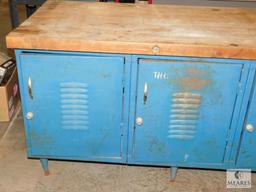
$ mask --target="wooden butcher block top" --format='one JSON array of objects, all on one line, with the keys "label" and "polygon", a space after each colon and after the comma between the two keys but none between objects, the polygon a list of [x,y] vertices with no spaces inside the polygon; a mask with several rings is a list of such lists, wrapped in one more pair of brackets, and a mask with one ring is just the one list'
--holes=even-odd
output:
[{"label": "wooden butcher block top", "polygon": [[49,0],[31,17],[7,36],[7,48],[54,50],[96,52],[139,54],[162,55],[189,56],[226,58],[251,59],[256,59],[256,9],[234,8],[204,7],[161,5],[125,4],[109,3],[66,1]]}]

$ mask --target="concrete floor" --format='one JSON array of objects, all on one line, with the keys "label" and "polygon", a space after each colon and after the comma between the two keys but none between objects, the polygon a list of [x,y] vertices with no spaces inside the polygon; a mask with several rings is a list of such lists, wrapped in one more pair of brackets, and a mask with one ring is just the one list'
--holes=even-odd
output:
[{"label": "concrete floor", "polygon": [[[136,166],[116,165],[92,163],[65,161],[50,161],[49,164],[51,174],[47,177],[43,176],[43,172],[38,160],[27,159],[26,154],[24,127],[21,113],[19,110],[12,123],[0,123],[0,192],[88,192],[133,192],[137,191],[146,192],[185,192],[189,191],[193,192],[224,191],[228,191],[226,188],[226,171],[220,171],[193,169],[179,169],[177,178],[175,182],[169,182],[169,168],[144,167]],[[8,12],[7,9],[7,4],[0,4],[0,51],[7,52],[4,42],[4,37],[10,29]],[[252,189],[242,190],[228,190],[231,191],[256,191],[256,174],[252,174]]]}]

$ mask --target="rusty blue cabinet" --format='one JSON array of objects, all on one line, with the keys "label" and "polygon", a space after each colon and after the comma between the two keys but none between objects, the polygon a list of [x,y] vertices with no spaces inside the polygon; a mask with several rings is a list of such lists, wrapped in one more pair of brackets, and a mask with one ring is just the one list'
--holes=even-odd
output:
[{"label": "rusty blue cabinet", "polygon": [[[177,167],[191,167],[223,169],[241,167],[255,169],[255,159],[254,146],[255,134],[250,126],[254,126],[256,94],[252,91],[255,62],[251,61],[241,60],[182,57],[153,56],[72,52],[16,50],[18,68],[29,157],[39,158],[46,173],[48,173],[48,159],[60,159],[94,161],[133,164],[137,164],[173,167],[172,177],[176,174]],[[247,132],[244,128],[243,123],[247,123]]]},{"label": "rusty blue cabinet", "polygon": [[243,129],[241,135],[241,140],[239,144],[239,153],[237,159],[237,166],[241,168],[247,168],[252,169],[250,168],[256,169],[256,152],[255,148],[256,144],[256,133],[254,129],[255,129],[256,123],[256,89],[255,85],[256,81],[256,76],[254,79],[254,86],[251,93],[251,97],[249,101],[248,109],[244,124],[243,125]]},{"label": "rusty blue cabinet", "polygon": [[18,55],[20,61],[19,64],[20,82],[22,87],[22,93],[23,109],[25,118],[28,148],[28,153],[30,157],[39,157],[46,156],[56,158],[69,158],[83,160],[118,162],[125,162],[126,158],[126,134],[124,124],[125,119],[124,117],[127,106],[124,102],[125,97],[124,92],[126,67],[125,62],[125,58],[121,56],[108,56],[82,55],[53,54],[47,53],[42,54],[28,53],[24,52]]},{"label": "rusty blue cabinet", "polygon": [[243,65],[228,63],[209,61],[198,61],[166,59],[139,59],[137,65],[137,86],[136,95],[137,95],[135,112],[136,116],[135,122],[133,150],[134,150],[133,158],[135,162],[145,163],[147,162],[163,164],[176,163],[203,163],[207,164],[222,163],[225,155],[226,144],[232,119],[232,115],[236,105],[236,101],[241,75],[247,75],[242,73]]},{"label": "rusty blue cabinet", "polygon": [[[227,59],[215,59],[184,57],[176,57],[142,56],[133,56],[131,84],[130,117],[128,159],[128,163],[135,164],[140,164],[172,166],[174,168],[171,176],[175,176],[176,167],[190,167],[213,168],[223,169],[245,167],[255,170],[255,153],[252,145],[245,143],[256,139],[254,135],[247,132],[250,139],[240,137],[244,130],[244,124],[246,113],[250,114],[250,118],[254,119],[255,115],[250,107],[249,113],[247,107],[250,101],[251,106],[255,106],[255,96],[251,97],[255,65],[254,61]],[[245,142],[244,147],[247,151],[247,156],[250,157],[251,164],[241,161],[245,157],[240,153],[239,155],[241,141]],[[238,156],[241,160],[237,161]]]}]

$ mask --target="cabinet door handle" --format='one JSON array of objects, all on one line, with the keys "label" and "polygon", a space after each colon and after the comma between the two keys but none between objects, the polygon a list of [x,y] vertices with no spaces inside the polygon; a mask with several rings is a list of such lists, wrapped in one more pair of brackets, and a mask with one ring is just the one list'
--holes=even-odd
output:
[{"label": "cabinet door handle", "polygon": [[246,126],[246,130],[251,133],[254,131],[254,126],[251,124],[247,124]]},{"label": "cabinet door handle", "polygon": [[146,104],[148,95],[148,86],[147,82],[145,82],[144,87],[144,95],[143,99],[144,101],[144,106]]},{"label": "cabinet door handle", "polygon": [[30,75],[28,78],[28,90],[30,98],[33,99],[32,87],[32,83]]},{"label": "cabinet door handle", "polygon": [[27,120],[31,120],[33,118],[34,114],[32,112],[28,112],[26,115]]}]

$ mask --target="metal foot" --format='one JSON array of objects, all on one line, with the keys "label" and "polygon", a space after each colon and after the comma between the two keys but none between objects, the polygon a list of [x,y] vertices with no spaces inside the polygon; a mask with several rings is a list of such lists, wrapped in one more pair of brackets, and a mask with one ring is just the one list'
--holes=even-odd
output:
[{"label": "metal foot", "polygon": [[171,167],[170,170],[170,181],[173,182],[174,182],[177,174],[178,167]]},{"label": "metal foot", "polygon": [[49,173],[48,164],[48,159],[40,159],[40,162],[42,167],[44,171],[44,175],[47,176],[51,173]]}]

